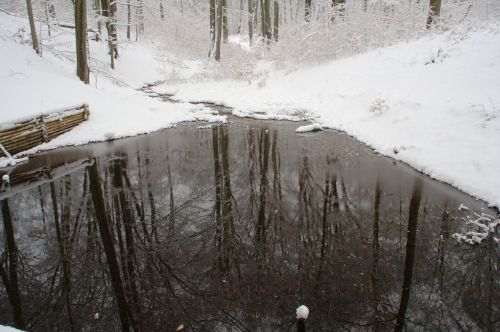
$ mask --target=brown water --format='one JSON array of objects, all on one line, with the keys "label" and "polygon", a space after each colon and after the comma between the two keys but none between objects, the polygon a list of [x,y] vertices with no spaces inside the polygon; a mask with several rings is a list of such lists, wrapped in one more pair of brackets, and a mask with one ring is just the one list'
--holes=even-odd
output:
[{"label": "brown water", "polygon": [[[300,303],[309,306],[308,331],[378,330],[446,331],[457,330],[500,330],[500,307],[499,247],[491,235],[479,245],[472,246],[455,241],[451,234],[471,231],[466,218],[497,212],[487,209],[485,204],[373,152],[343,133],[327,132],[304,135],[293,133],[298,123],[233,119],[234,123],[197,130],[198,124],[187,124],[150,135],[44,153],[9,171],[11,183],[0,190],[2,202],[2,280],[5,286],[0,288],[0,324],[23,325],[29,330],[115,331],[124,328],[146,331],[174,331],[181,323],[188,331],[289,331],[294,329],[294,310]],[[463,203],[469,210],[457,209]]]}]

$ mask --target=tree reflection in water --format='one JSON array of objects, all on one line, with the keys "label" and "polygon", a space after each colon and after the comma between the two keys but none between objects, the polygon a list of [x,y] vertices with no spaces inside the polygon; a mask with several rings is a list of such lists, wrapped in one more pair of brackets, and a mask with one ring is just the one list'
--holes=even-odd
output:
[{"label": "tree reflection in water", "polygon": [[189,125],[142,138],[131,139],[114,150],[94,155],[85,167],[64,173],[65,164],[57,166],[63,175],[52,181],[48,180],[2,200],[2,233],[0,309],[0,322],[32,330],[173,331],[181,324],[192,331],[288,331],[294,328],[294,309],[303,302],[312,310],[307,325],[313,331],[350,330],[468,330],[480,329],[490,331],[500,329],[499,298],[498,245],[491,239],[475,247],[455,243],[450,234],[463,228],[464,211],[456,209],[461,202],[481,209],[479,203],[372,153],[345,135],[330,133],[308,136],[295,135],[291,124],[255,123],[251,126],[214,126],[209,130],[198,130]]}]

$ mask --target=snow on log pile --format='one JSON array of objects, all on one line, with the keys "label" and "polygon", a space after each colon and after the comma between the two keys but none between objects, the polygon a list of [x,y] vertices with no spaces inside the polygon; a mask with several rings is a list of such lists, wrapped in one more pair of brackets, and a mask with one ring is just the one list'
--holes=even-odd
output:
[{"label": "snow on log pile", "polygon": [[[67,109],[41,114],[35,117],[25,118],[12,122],[0,124],[0,144],[11,154],[16,154],[34,147],[40,144],[45,143],[58,136],[72,129],[84,121],[88,120],[89,112],[89,108],[87,104],[71,107]],[[0,157],[4,156],[9,157],[0,149]]]}]

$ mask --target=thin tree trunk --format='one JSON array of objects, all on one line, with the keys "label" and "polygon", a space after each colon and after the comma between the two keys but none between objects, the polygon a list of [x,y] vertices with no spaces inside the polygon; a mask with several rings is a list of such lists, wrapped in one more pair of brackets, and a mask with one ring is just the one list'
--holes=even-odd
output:
[{"label": "thin tree trunk", "polygon": [[306,22],[310,22],[311,12],[311,0],[305,0],[305,20]]},{"label": "thin tree trunk", "polygon": [[209,0],[210,24],[210,40],[211,40],[209,52],[209,58],[213,58],[215,50],[216,34],[216,1],[214,0]]},{"label": "thin tree trunk", "polygon": [[[127,40],[130,40],[131,38],[131,5],[130,1],[132,0],[127,0],[127,28],[126,32]],[[162,10],[162,6],[160,2],[160,7]]]},{"label": "thin tree trunk", "polygon": [[253,5],[252,0],[248,0],[248,24],[249,42],[251,46],[253,42],[253,16],[254,14],[253,9]]},{"label": "thin tree trunk", "polygon": [[427,29],[430,29],[432,25],[435,21],[440,15],[441,9],[441,0],[428,0],[430,1],[429,8],[429,12],[427,20]]},{"label": "thin tree trunk", "polygon": [[32,46],[35,51],[38,55],[41,55],[41,51],[40,49],[36,31],[33,12],[32,5],[32,1],[30,0],[26,0],[27,9],[29,21],[32,40]]},{"label": "thin tree trunk", "polygon": [[220,55],[221,51],[220,48],[221,48],[222,28],[223,4],[223,0],[218,0],[217,7],[217,33],[216,40],[215,59],[216,61],[220,61]]},{"label": "thin tree trunk", "polygon": [[274,4],[274,16],[273,33],[273,37],[275,41],[278,41],[279,33],[279,6],[277,1],[275,1]]},{"label": "thin tree trunk", "polygon": [[222,0],[223,4],[223,42],[226,43],[228,42],[229,27],[228,26],[228,20],[227,11],[228,13],[227,6],[227,0]]}]

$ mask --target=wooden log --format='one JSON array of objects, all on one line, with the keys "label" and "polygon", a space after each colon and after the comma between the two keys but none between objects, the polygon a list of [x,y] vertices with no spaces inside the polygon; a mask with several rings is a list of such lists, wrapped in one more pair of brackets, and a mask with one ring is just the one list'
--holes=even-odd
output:
[{"label": "wooden log", "polygon": [[[70,130],[78,125],[82,122],[87,120],[89,116],[89,107],[86,103],[82,105],[51,113],[43,114],[30,119],[25,119],[11,125],[4,126],[4,130],[0,128],[0,142],[12,155],[31,148],[44,142],[47,142],[56,137]],[[0,158],[4,153],[0,151]]]}]

